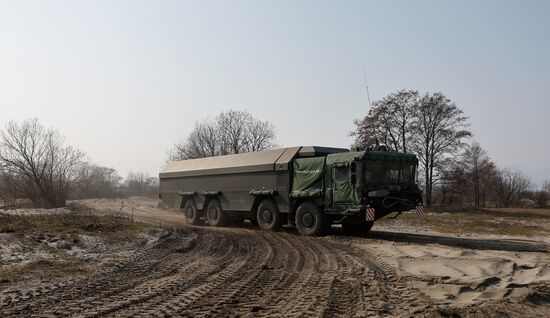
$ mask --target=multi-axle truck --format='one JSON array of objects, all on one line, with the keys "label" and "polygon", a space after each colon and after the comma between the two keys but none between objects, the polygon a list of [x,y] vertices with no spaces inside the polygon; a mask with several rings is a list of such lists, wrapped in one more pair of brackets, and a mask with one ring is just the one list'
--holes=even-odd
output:
[{"label": "multi-axle truck", "polygon": [[160,173],[160,197],[169,207],[181,209],[188,223],[195,225],[208,224],[212,226],[224,226],[234,219],[248,219],[264,230],[275,230],[285,224],[295,226],[302,235],[322,235],[333,224],[341,224],[344,230],[352,232],[369,231],[374,221],[393,212],[416,210],[417,217],[422,215],[422,196],[415,180],[418,161],[415,155],[387,150],[381,147],[374,150],[350,151],[346,149],[310,146],[303,146],[170,162]]}]

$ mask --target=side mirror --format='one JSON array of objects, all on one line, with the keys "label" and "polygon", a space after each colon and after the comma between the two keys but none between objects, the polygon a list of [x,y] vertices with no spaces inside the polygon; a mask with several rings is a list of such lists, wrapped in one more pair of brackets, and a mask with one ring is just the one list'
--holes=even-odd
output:
[{"label": "side mirror", "polygon": [[356,163],[354,162],[352,162],[350,166],[350,176],[352,185],[355,185],[356,183]]}]

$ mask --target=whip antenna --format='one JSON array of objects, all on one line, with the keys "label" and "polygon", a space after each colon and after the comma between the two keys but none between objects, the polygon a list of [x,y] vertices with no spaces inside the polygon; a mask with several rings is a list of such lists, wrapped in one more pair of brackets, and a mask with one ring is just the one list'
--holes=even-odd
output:
[{"label": "whip antenna", "polygon": [[[363,68],[363,72],[365,85],[368,101],[369,111],[372,110],[372,105],[367,81],[365,68]],[[373,124],[372,130],[373,128],[373,134],[376,147],[379,148],[380,145],[377,136],[376,132],[376,128]]]},{"label": "whip antenna", "polygon": [[369,110],[372,106],[370,96],[369,90],[367,82],[366,73],[365,68],[363,68],[363,72],[365,85],[368,101],[369,105]]}]

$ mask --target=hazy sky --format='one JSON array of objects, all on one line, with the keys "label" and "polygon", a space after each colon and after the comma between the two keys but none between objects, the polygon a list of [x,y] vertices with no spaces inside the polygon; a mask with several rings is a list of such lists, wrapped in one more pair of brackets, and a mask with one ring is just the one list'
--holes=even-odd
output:
[{"label": "hazy sky", "polygon": [[36,116],[46,125],[58,128],[71,144],[85,151],[94,162],[116,168],[124,175],[130,170],[141,170],[153,175],[158,173],[167,149],[190,131],[194,122],[230,108],[248,110],[256,117],[276,124],[279,145],[320,145],[346,147],[353,141],[348,135],[354,120],[368,112],[362,70],[366,70],[372,99],[376,99],[401,88],[444,93],[469,115],[473,133],[499,165],[521,168],[538,182],[550,177],[550,102],[550,1],[192,1],[0,1],[0,123]]}]

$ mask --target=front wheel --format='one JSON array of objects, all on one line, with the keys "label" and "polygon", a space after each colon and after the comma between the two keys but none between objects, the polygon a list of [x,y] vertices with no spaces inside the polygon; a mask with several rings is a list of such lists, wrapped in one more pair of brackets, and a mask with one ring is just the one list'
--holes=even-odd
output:
[{"label": "front wheel", "polygon": [[305,202],[301,203],[296,212],[295,219],[296,226],[300,234],[306,236],[319,236],[325,234],[329,230],[330,224],[327,219],[327,218],[317,206],[310,202]]}]

